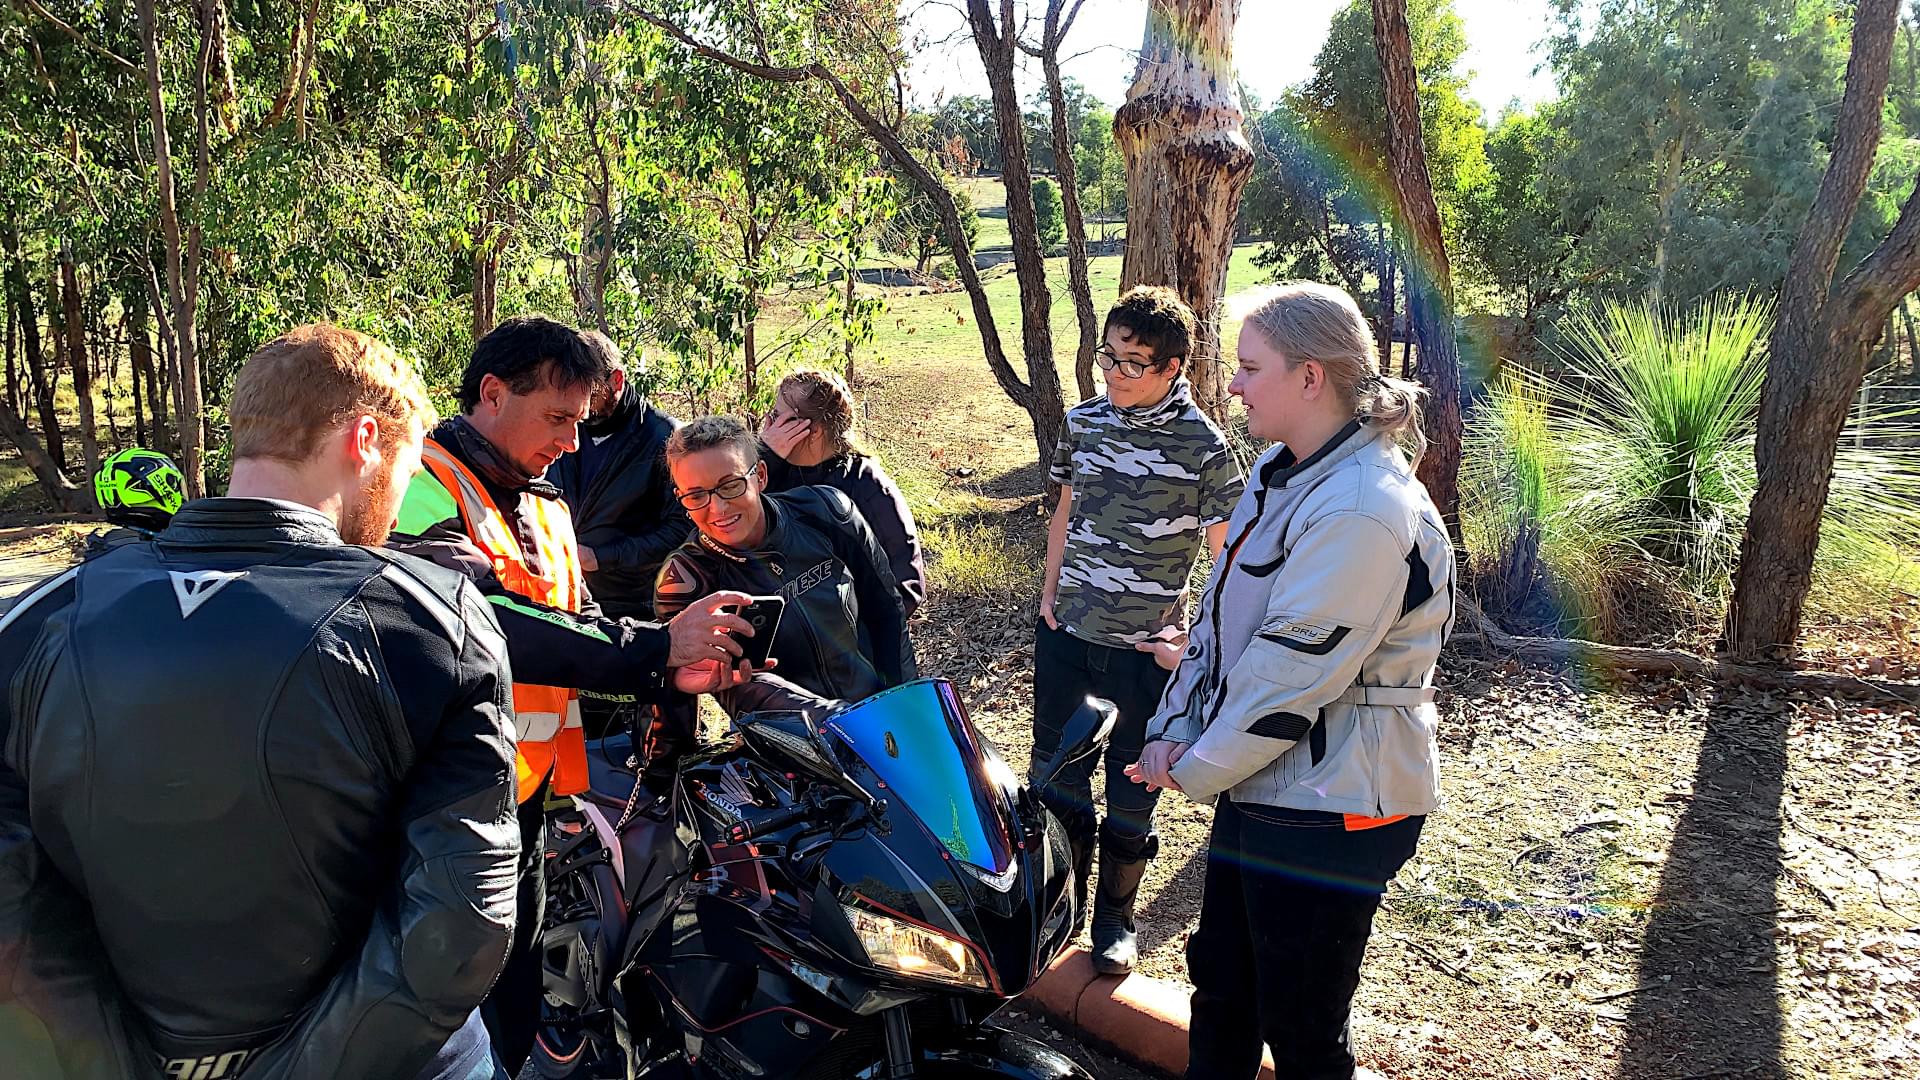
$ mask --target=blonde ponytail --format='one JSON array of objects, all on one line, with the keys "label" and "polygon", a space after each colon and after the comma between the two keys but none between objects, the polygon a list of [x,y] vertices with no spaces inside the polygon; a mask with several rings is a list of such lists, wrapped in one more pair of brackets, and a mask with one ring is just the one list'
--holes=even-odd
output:
[{"label": "blonde ponytail", "polygon": [[1387,376],[1381,369],[1371,327],[1350,294],[1339,288],[1311,281],[1288,281],[1257,292],[1247,301],[1245,321],[1292,366],[1310,360],[1321,364],[1333,388],[1359,419],[1398,438],[1416,464],[1428,446],[1422,424],[1422,403],[1429,391],[1415,382]]}]

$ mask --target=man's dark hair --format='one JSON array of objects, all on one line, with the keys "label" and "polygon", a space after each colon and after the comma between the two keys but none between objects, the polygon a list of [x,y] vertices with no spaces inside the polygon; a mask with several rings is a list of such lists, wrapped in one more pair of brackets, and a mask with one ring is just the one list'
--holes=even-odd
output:
[{"label": "man's dark hair", "polygon": [[1171,288],[1159,286],[1136,286],[1121,296],[1107,313],[1103,334],[1115,326],[1126,328],[1133,342],[1149,347],[1157,363],[1188,356],[1195,325],[1194,313]]},{"label": "man's dark hair", "polygon": [[541,315],[525,315],[506,319],[477,342],[462,378],[459,396],[462,411],[469,414],[478,405],[482,378],[489,373],[505,382],[514,394],[530,394],[544,385],[566,388],[582,386],[598,388],[611,373],[606,351],[592,347],[579,330]]}]

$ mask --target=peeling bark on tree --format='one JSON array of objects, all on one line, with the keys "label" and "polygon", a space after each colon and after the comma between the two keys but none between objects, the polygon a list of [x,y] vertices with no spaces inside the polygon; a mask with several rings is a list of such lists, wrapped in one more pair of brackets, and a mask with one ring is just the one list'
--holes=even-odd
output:
[{"label": "peeling bark on tree", "polygon": [[1242,191],[1255,163],[1245,133],[1232,60],[1232,34],[1240,10],[1239,0],[1150,0],[1138,69],[1125,103],[1114,117],[1114,134],[1127,166],[1128,230],[1120,286],[1122,291],[1140,284],[1171,286],[1196,313],[1198,331],[1187,369],[1198,404],[1218,423],[1226,420],[1227,382],[1220,333],[1220,313]]},{"label": "peeling bark on tree", "polygon": [[1407,290],[1413,334],[1419,345],[1419,379],[1430,391],[1423,420],[1430,447],[1418,466],[1418,476],[1447,522],[1457,553],[1466,551],[1460,534],[1458,482],[1462,428],[1459,386],[1458,346],[1454,334],[1453,292],[1450,268],[1424,150],[1405,0],[1373,0],[1374,35],[1383,77],[1387,123],[1388,162],[1409,259]]},{"label": "peeling bark on tree", "polygon": [[1898,0],[1861,0],[1855,8],[1849,64],[1827,171],[1792,252],[1771,340],[1756,443],[1758,484],[1749,512],[1723,644],[1737,660],[1785,660],[1794,654],[1811,578],[1839,435],[1877,334],[1901,299],[1920,287],[1920,184],[1913,190],[1889,236],[1838,283],[1833,282],[1842,246],[1878,151]]}]

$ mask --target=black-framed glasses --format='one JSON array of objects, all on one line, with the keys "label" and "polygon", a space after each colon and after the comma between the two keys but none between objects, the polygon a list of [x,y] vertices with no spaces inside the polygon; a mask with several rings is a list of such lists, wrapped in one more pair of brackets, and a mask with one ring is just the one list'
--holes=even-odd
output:
[{"label": "black-framed glasses", "polygon": [[1140,378],[1150,370],[1158,371],[1163,369],[1168,361],[1160,360],[1147,364],[1142,364],[1136,361],[1121,358],[1110,346],[1103,345],[1096,349],[1094,358],[1099,367],[1104,371],[1113,371],[1117,368],[1121,375],[1130,379]]},{"label": "black-framed glasses", "polygon": [[744,494],[748,486],[748,477],[736,475],[725,478],[712,488],[695,490],[677,493],[677,497],[682,506],[689,510],[696,510],[706,507],[714,496],[730,501]]}]

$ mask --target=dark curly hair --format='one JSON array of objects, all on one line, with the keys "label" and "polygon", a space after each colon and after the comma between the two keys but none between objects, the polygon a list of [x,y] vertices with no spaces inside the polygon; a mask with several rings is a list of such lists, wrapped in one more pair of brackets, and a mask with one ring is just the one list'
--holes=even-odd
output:
[{"label": "dark curly hair", "polygon": [[1116,326],[1126,328],[1132,341],[1151,348],[1157,367],[1172,359],[1188,357],[1195,328],[1194,314],[1172,289],[1161,286],[1137,286],[1124,293],[1108,311],[1102,335]]},{"label": "dark curly hair", "polygon": [[481,380],[489,373],[505,382],[514,394],[530,394],[545,385],[569,389],[583,385],[596,390],[608,379],[611,369],[607,352],[591,346],[580,330],[541,315],[523,315],[503,320],[477,343],[463,375],[459,396],[462,412],[471,413],[479,403]]}]

